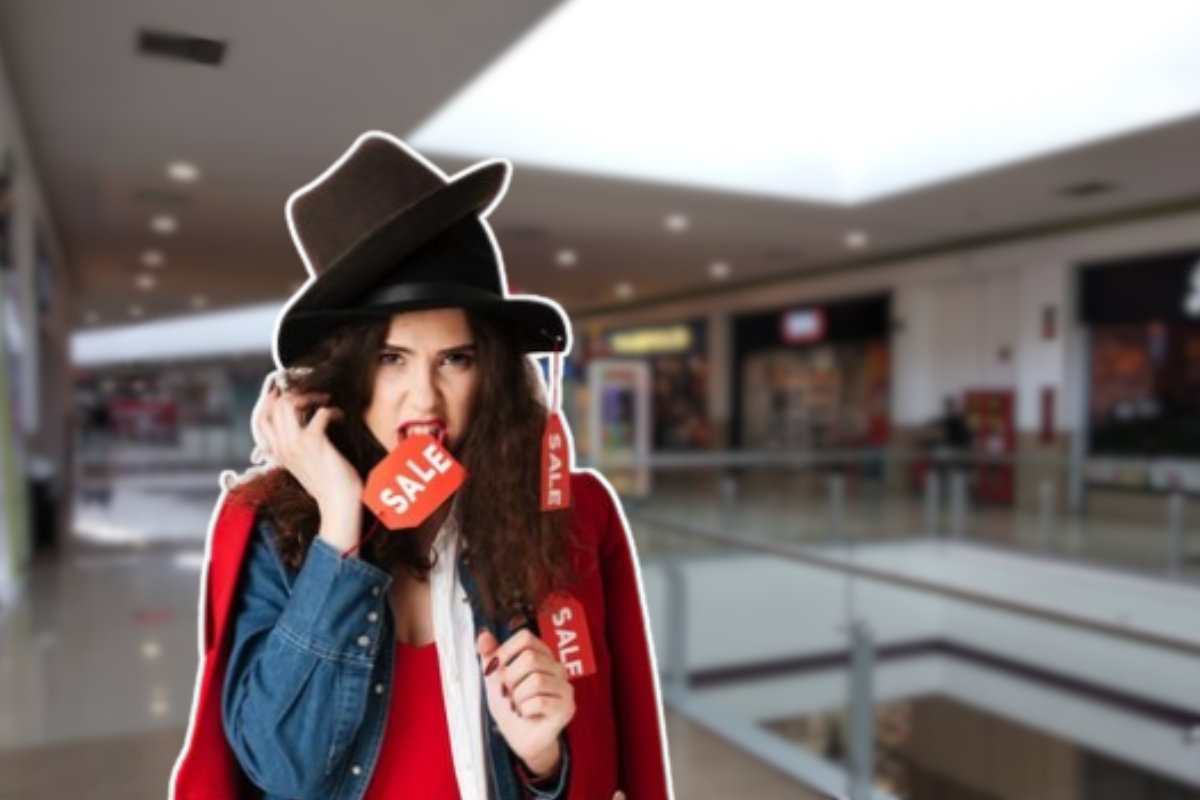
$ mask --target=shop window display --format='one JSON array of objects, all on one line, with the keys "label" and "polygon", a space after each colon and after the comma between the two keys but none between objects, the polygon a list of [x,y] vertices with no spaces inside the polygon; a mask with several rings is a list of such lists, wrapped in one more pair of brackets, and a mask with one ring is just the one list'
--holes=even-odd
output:
[{"label": "shop window display", "polygon": [[[686,322],[600,332],[588,337],[588,360],[611,358],[631,359],[648,364],[650,375],[650,406],[652,446],[655,451],[683,451],[708,449],[713,441],[708,412],[709,363],[707,349],[707,324],[700,319]],[[586,452],[587,442],[579,452]]]},{"label": "shop window display", "polygon": [[881,445],[887,438],[888,349],[883,341],[834,343],[768,350],[747,356],[743,364],[743,420],[742,440],[749,449],[807,450],[812,449],[848,449]]},{"label": "shop window display", "polygon": [[1137,324],[1098,327],[1093,331],[1091,360],[1090,439],[1092,452],[1101,455],[1156,456],[1161,455],[1200,456],[1200,322],[1150,322]]}]

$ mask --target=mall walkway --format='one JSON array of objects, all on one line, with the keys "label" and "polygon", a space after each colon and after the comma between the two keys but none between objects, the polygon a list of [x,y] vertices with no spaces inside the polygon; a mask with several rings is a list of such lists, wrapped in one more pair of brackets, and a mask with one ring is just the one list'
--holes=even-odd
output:
[{"label": "mall walkway", "polygon": [[[187,724],[196,662],[196,612],[203,537],[215,494],[213,474],[133,477],[117,481],[107,504],[78,501],[79,540],[61,558],[37,562],[22,600],[0,624],[0,798],[7,800],[161,800]],[[768,800],[819,797],[691,723],[669,714],[668,727],[676,794],[680,800],[714,800],[736,796]]]}]

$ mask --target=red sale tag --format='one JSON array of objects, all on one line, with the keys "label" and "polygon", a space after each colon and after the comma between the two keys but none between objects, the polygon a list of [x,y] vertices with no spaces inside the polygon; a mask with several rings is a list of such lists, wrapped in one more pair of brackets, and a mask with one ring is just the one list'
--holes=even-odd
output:
[{"label": "red sale tag", "polygon": [[546,511],[570,508],[571,503],[569,475],[569,441],[557,410],[548,418],[542,442],[541,469],[541,510]]},{"label": "red sale tag", "polygon": [[594,652],[585,614],[581,602],[565,593],[559,593],[548,597],[538,614],[539,629],[542,639],[551,649],[555,656],[566,668],[569,678],[585,677],[594,674],[596,670]]},{"label": "red sale tag", "polygon": [[466,477],[466,471],[435,438],[424,435],[414,435],[407,438],[371,471],[361,499],[388,529],[395,530],[417,527],[440,507],[462,484]]}]

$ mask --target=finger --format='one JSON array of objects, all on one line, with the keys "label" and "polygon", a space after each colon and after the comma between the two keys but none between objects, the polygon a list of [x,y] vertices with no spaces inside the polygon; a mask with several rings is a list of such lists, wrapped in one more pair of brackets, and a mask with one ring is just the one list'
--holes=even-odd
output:
[{"label": "finger", "polygon": [[499,642],[493,633],[489,629],[485,629],[478,635],[476,644],[479,657],[484,670],[485,677],[490,677],[499,666],[499,659],[497,653]]},{"label": "finger", "polygon": [[569,689],[569,683],[560,679],[556,676],[546,672],[535,672],[526,676],[510,689],[510,697],[519,704],[528,699],[539,696],[552,697],[562,697]]},{"label": "finger", "polygon": [[563,684],[567,683],[565,676],[557,668],[556,663],[547,658],[535,655],[530,650],[520,655],[514,663],[501,671],[504,684],[510,694],[514,694],[532,679],[537,686],[542,680],[557,681]]},{"label": "finger", "polygon": [[273,415],[277,422],[277,430],[285,436],[292,437],[299,437],[303,429],[301,418],[302,411],[295,397],[289,394],[284,394],[278,398]]},{"label": "finger", "polygon": [[501,646],[498,654],[503,664],[509,665],[523,652],[530,649],[551,655],[549,648],[543,641],[527,629],[523,629],[512,636]]},{"label": "finger", "polygon": [[539,695],[515,703],[518,714],[525,719],[557,718],[563,715],[566,709],[563,697]]},{"label": "finger", "polygon": [[283,465],[295,474],[293,467],[302,431],[294,410],[289,405],[284,397],[278,397],[273,401],[269,414],[268,424],[272,450]]},{"label": "finger", "polygon": [[314,435],[324,435],[330,422],[335,420],[339,420],[343,418],[343,412],[339,409],[328,407],[322,407],[315,412],[306,429]]}]

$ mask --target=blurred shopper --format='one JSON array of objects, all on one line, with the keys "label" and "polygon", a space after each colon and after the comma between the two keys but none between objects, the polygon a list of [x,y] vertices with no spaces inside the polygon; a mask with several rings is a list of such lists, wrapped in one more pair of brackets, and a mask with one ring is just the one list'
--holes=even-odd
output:
[{"label": "blurred shopper", "polygon": [[969,423],[958,402],[953,396],[948,395],[944,398],[942,415],[928,424],[917,442],[922,454],[914,463],[910,478],[912,491],[919,492],[923,488],[926,473],[932,468],[945,479],[953,471],[963,469],[967,466],[972,456],[973,436]]},{"label": "blurred shopper", "polygon": [[[667,798],[670,792],[660,700],[632,541],[611,491],[594,473],[572,473],[552,456],[557,443],[534,364],[527,353],[565,350],[569,322],[558,305],[540,298],[507,296],[500,257],[485,218],[508,184],[509,164],[491,161],[449,180],[395,138],[369,133],[317,181],[294,195],[287,208],[296,241],[314,276],[284,311],[276,332],[275,358],[286,370],[286,381],[268,380],[254,414],[256,437],[272,463],[230,490],[212,534],[205,601],[206,652],[191,732],[172,781],[176,800],[233,799],[246,781],[272,798],[502,798]],[[414,509],[463,466],[466,476],[453,495],[408,529],[390,533],[381,522]],[[395,470],[376,495],[379,470]]]},{"label": "blurred shopper", "polygon": [[942,450],[949,456],[963,456],[971,451],[972,443],[972,433],[966,417],[955,398],[951,396],[945,396],[943,406],[943,414],[936,422],[934,428],[934,446]]}]

